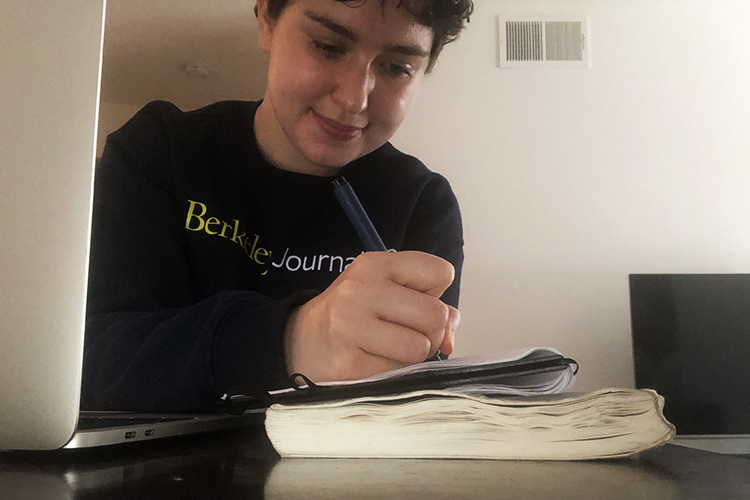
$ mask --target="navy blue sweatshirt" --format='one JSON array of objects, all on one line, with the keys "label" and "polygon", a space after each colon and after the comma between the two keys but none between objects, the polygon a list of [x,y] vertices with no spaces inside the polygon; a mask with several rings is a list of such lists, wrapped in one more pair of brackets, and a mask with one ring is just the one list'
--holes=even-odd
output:
[{"label": "navy blue sweatshirt", "polygon": [[[212,411],[221,395],[236,386],[271,390],[289,386],[283,352],[283,332],[289,311],[327,288],[364,248],[332,192],[331,178],[288,172],[271,166],[259,152],[252,125],[258,103],[227,101],[187,113],[166,102],[151,102],[119,130],[110,135],[96,173],[82,396],[82,409],[166,412]],[[446,180],[388,143],[340,170],[352,185],[387,247],[393,250],[419,250],[440,256],[454,264],[457,278],[441,299],[457,307],[463,251],[462,228],[458,204]]]}]

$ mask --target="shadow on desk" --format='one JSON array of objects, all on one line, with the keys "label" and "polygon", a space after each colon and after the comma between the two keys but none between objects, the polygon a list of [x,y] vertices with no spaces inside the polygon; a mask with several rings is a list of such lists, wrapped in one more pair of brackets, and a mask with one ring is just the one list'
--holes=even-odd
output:
[{"label": "shadow on desk", "polygon": [[91,450],[65,450],[41,453],[0,453],[0,499],[39,500],[56,499],[244,499],[288,500],[349,499],[442,499],[585,500],[644,499],[747,500],[750,496],[750,460],[669,445],[645,452],[635,458],[592,462],[536,462],[457,460],[333,459],[279,459],[260,427]]}]

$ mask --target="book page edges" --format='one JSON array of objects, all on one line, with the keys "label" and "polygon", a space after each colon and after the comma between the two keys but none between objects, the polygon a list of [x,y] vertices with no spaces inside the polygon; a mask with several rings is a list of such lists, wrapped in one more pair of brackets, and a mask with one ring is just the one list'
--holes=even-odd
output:
[{"label": "book page edges", "polygon": [[[308,457],[434,458],[523,459],[560,460],[579,460],[622,457],[664,444],[674,436],[675,427],[664,418],[662,411],[664,399],[652,390],[621,389],[609,388],[586,394],[567,394],[529,398],[490,398],[474,395],[457,394],[446,391],[417,391],[396,396],[358,398],[354,400],[289,406],[275,405],[268,410],[266,425],[269,438],[282,456]],[[630,418],[646,418],[647,422],[641,433],[624,433],[617,435],[617,423],[606,429],[599,428],[587,439],[572,440],[561,430],[552,440],[538,439],[538,435],[520,430],[515,437],[504,435],[505,441],[495,443],[472,430],[460,429],[460,423],[411,423],[406,433],[401,424],[376,426],[380,431],[371,436],[366,425],[348,422],[341,415],[350,405],[353,410],[372,405],[395,403],[423,398],[449,399],[460,398],[478,402],[489,407],[498,406],[520,409],[527,411],[571,404],[597,406],[597,401],[608,402],[613,394],[640,399],[642,403],[650,401],[648,416],[637,415]],[[329,409],[340,415],[335,422],[314,424],[310,422],[315,413],[325,421]],[[288,428],[296,421],[302,423],[304,437]],[[440,427],[444,430],[450,429],[453,440],[441,436]],[[555,416],[546,423],[553,428]],[[452,411],[444,406],[441,410]]]}]

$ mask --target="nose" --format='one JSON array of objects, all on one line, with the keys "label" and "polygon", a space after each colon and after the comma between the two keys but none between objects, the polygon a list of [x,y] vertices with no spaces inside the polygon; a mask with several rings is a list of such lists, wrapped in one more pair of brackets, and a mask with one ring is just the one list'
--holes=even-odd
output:
[{"label": "nose", "polygon": [[332,95],[334,100],[349,114],[358,114],[367,109],[369,97],[375,85],[375,77],[369,64],[350,64],[344,66],[339,69],[336,80],[336,85]]}]

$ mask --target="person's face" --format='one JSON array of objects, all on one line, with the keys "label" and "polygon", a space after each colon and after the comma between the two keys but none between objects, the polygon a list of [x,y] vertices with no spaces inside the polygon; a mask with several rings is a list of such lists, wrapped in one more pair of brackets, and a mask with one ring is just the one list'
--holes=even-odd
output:
[{"label": "person's face", "polygon": [[396,7],[397,0],[368,0],[356,8],[331,0],[292,0],[276,21],[269,19],[266,10],[266,0],[258,0],[259,44],[269,55],[268,82],[264,100],[256,117],[256,133],[261,151],[278,168],[331,177],[339,168],[379,147],[389,140],[401,123],[425,74],[433,36],[431,29],[418,24],[405,9]]}]

